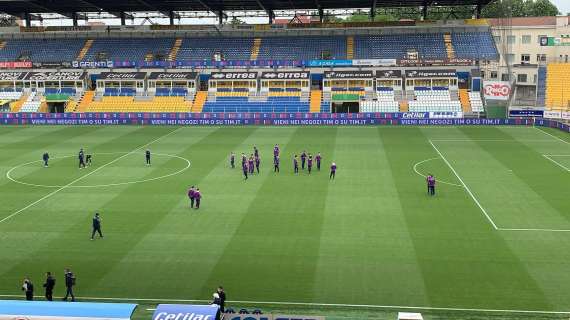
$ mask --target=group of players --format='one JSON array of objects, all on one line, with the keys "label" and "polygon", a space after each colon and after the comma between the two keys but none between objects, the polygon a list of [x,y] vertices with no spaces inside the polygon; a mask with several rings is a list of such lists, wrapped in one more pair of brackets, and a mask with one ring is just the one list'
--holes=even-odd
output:
[{"label": "group of players", "polygon": [[[306,151],[303,151],[299,157],[296,153],[293,158],[293,170],[295,174],[299,174],[299,163],[302,171],[306,166],[308,174],[311,174],[315,162],[317,170],[321,171],[322,154],[319,152],[314,156]],[[261,159],[259,154],[259,150],[255,145],[249,159],[244,152],[241,155],[241,163],[244,180],[248,179],[250,175],[254,174],[255,172],[260,173]],[[273,151],[273,168],[276,173],[280,172],[280,149],[278,144],[275,144]],[[330,169],[331,169],[329,179],[334,179],[336,175],[337,165],[333,162]],[[233,151],[230,155],[230,165],[233,170],[236,166],[236,155]]]}]

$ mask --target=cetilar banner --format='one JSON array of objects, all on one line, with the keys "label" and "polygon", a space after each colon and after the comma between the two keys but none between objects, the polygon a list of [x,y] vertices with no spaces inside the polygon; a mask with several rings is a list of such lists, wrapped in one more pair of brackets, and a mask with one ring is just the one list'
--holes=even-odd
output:
[{"label": "cetilar banner", "polygon": [[220,319],[220,310],[218,305],[192,305],[170,304],[160,304],[154,312],[152,320],[216,320]]}]

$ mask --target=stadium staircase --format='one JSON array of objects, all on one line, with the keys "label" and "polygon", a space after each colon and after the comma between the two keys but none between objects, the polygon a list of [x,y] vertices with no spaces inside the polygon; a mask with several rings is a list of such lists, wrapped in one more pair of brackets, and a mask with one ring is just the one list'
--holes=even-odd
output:
[{"label": "stadium staircase", "polygon": [[252,61],[257,60],[260,50],[262,42],[262,39],[260,38],[255,38],[252,46],[250,60]]},{"label": "stadium staircase", "polygon": [[350,60],[354,59],[354,37],[352,36],[348,36],[347,39],[347,59]]},{"label": "stadium staircase", "polygon": [[447,56],[448,59],[454,59],[455,57],[455,52],[452,41],[452,37],[450,33],[445,33],[444,36],[444,40]]},{"label": "stadium staircase", "polygon": [[409,105],[408,101],[401,101],[400,104],[400,112],[408,112],[409,110]]},{"label": "stadium staircase", "polygon": [[462,109],[463,112],[466,113],[471,112],[471,105],[468,90],[466,89],[460,89],[459,92],[459,99],[461,103]]},{"label": "stadium staircase", "polygon": [[546,94],[547,72],[547,67],[545,66],[540,66],[538,70],[537,99],[537,105],[540,106],[545,106],[546,100]]},{"label": "stadium staircase", "polygon": [[45,113],[46,113],[50,110],[48,110],[48,106],[46,101],[42,101],[38,110],[38,112]]},{"label": "stadium staircase", "polygon": [[547,69],[546,90],[546,108],[553,110],[560,110],[565,111],[570,110],[570,91],[568,84],[570,81],[570,63],[553,63],[548,65]]},{"label": "stadium staircase", "polygon": [[87,108],[91,102],[92,102],[95,95],[95,91],[91,91],[91,90],[85,92],[79,101],[77,111],[80,112],[86,112]]},{"label": "stadium staircase", "polygon": [[172,47],[168,56],[168,61],[176,61],[181,45],[182,47],[183,39],[181,38],[177,38],[174,43],[174,46]]},{"label": "stadium staircase", "polygon": [[208,92],[206,91],[198,91],[196,95],[194,104],[192,109],[192,113],[193,112],[199,113],[202,112],[204,105],[208,97]]},{"label": "stadium staircase", "polygon": [[78,104],[74,99],[70,98],[67,102],[65,106],[65,111],[66,113],[75,112],[77,111]]},{"label": "stadium staircase", "polygon": [[321,112],[322,98],[322,91],[320,90],[313,90],[311,91],[310,102],[310,112],[313,113]]},{"label": "stadium staircase", "polygon": [[28,95],[24,94],[19,99],[11,104],[11,112],[19,112],[21,109],[23,105],[27,100],[28,99]]},{"label": "stadium staircase", "polygon": [[93,44],[94,40],[92,39],[87,39],[85,43],[81,50],[79,52],[76,58],[77,61],[82,61],[85,56],[90,49]]}]

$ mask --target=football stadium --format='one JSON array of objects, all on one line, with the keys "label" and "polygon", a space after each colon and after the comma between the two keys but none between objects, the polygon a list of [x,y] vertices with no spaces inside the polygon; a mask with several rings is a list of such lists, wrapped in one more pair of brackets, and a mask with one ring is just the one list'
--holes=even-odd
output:
[{"label": "football stadium", "polygon": [[555,1],[489,0],[167,0],[3,0],[0,9],[0,319],[165,320],[204,320],[489,319],[569,319],[570,311],[570,15],[563,15]]}]

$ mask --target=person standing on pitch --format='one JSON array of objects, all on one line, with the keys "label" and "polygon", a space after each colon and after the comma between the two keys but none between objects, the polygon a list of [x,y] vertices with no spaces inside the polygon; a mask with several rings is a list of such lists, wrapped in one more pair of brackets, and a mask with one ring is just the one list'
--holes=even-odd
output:
[{"label": "person standing on pitch", "polygon": [[299,173],[299,164],[298,157],[296,154],[293,159],[294,173],[297,174]]},{"label": "person standing on pitch", "polygon": [[87,166],[91,166],[92,162],[92,154],[88,153],[87,153],[85,157],[85,161]]},{"label": "person standing on pitch", "polygon": [[320,152],[319,151],[315,158],[317,166],[317,170],[320,171],[321,167],[321,163],[322,157]]},{"label": "person standing on pitch", "polygon": [[196,188],[195,194],[194,195],[196,202],[196,209],[199,209],[200,207],[201,200],[202,196],[199,188]]},{"label": "person standing on pitch", "polygon": [[34,289],[33,284],[29,278],[30,277],[26,277],[24,280],[22,287],[22,291],[24,291],[25,295],[27,301],[32,301],[34,297],[33,292],[34,294]]},{"label": "person standing on pitch", "polygon": [[43,154],[42,158],[44,163],[44,167],[48,167],[49,155],[47,151]]},{"label": "person standing on pitch", "polygon": [[255,169],[254,164],[254,159],[253,154],[251,154],[249,160],[248,159],[248,164],[249,174],[252,175],[253,175]]},{"label": "person standing on pitch", "polygon": [[259,156],[259,151],[257,147],[255,145],[254,148],[254,156],[257,157]]},{"label": "person standing on pitch", "polygon": [[235,153],[233,152],[231,152],[230,157],[230,164],[232,169],[236,168],[235,167]]},{"label": "person standing on pitch", "polygon": [[334,181],[336,174],[337,166],[335,162],[332,162],[330,169],[330,174],[329,179],[333,179]]},{"label": "person standing on pitch", "polygon": [[244,180],[248,180],[248,170],[249,172],[247,161],[242,161],[242,171],[243,169]]},{"label": "person standing on pitch", "polygon": [[145,153],[146,163],[147,166],[150,166],[151,164],[151,153],[149,149],[147,149]]},{"label": "person standing on pitch", "polygon": [[303,151],[301,154],[301,169],[303,170],[305,169],[305,165],[307,157],[307,155],[306,151]]},{"label": "person standing on pitch", "polygon": [[222,286],[219,286],[217,290],[218,295],[220,304],[219,304],[221,312],[224,313],[225,313],[225,308],[226,294]]},{"label": "person standing on pitch", "polygon": [[64,269],[65,275],[66,296],[61,300],[66,301],[67,301],[68,297],[71,296],[71,301],[73,302],[75,301],[75,297],[73,291],[73,287],[74,287],[76,283],[76,279],[75,275],[71,272],[69,268]]},{"label": "person standing on pitch", "polygon": [[43,285],[44,289],[45,287],[45,296],[46,300],[51,301],[53,301],[53,291],[56,282],[54,277],[51,274],[51,272],[47,272],[46,275],[46,279],[44,284]]},{"label": "person standing on pitch", "polygon": [[260,158],[258,153],[255,157],[255,164],[256,170],[259,175],[260,172]]},{"label": "person standing on pitch", "polygon": [[79,167],[80,169],[85,168],[85,157],[83,149],[81,148],[78,155],[79,165]]},{"label": "person standing on pitch", "polygon": [[278,172],[280,171],[279,168],[279,163],[280,161],[279,156],[274,156],[274,172]]},{"label": "person standing on pitch", "polygon": [[194,208],[195,200],[195,195],[196,191],[194,186],[190,186],[192,187],[188,190],[188,196],[190,200],[190,207],[193,208]]},{"label": "person standing on pitch", "polygon": [[101,220],[102,220],[99,214],[100,213],[95,213],[95,215],[92,220],[92,233],[91,240],[94,240],[94,237],[97,232],[100,236],[100,238],[104,238],[103,237],[101,230]]},{"label": "person standing on pitch", "polygon": [[308,156],[307,166],[308,170],[308,174],[311,174],[311,172],[313,164],[313,157],[310,153]]},{"label": "person standing on pitch", "polygon": [[436,179],[435,178],[433,175],[429,174],[426,179],[428,191],[428,193],[430,196],[434,196],[435,194]]}]

